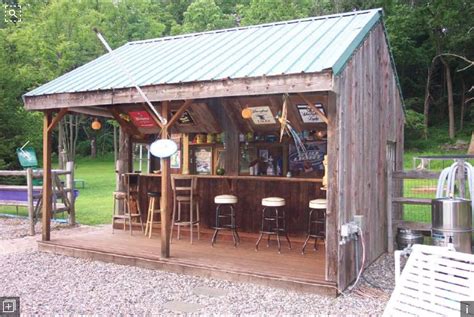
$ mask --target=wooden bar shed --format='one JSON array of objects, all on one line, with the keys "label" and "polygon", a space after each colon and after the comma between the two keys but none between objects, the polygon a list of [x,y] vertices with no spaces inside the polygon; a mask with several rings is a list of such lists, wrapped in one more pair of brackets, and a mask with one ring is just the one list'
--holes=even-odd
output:
[{"label": "wooden bar shed", "polygon": [[[389,194],[401,190],[387,181],[390,171],[402,168],[404,112],[400,90],[380,8],[297,20],[139,41],[127,43],[114,51],[152,102],[155,109],[150,109],[111,56],[106,54],[24,95],[25,109],[44,112],[44,187],[51,185],[51,131],[65,113],[80,113],[95,117],[113,117],[121,126],[122,146],[129,149],[132,142],[149,144],[157,138],[178,137],[181,157],[177,167],[169,159],[151,160],[149,172],[140,174],[138,205],[146,211],[146,191],[151,189],[162,191],[161,241],[118,234],[84,239],[79,241],[51,239],[49,229],[50,203],[44,203],[42,249],[60,253],[97,258],[125,263],[155,267],[175,271],[246,280],[332,293],[345,289],[356,277],[355,240],[346,241],[341,236],[341,228],[361,215],[367,266],[390,248],[388,244],[397,210],[388,207]],[[325,244],[304,256],[299,252],[277,254],[267,250],[256,252],[252,248],[225,246],[213,249],[208,242],[183,247],[180,243],[170,243],[171,201],[170,174],[198,174],[202,226],[212,227],[214,195],[231,192],[239,196],[237,221],[241,224],[242,236],[252,242],[259,227],[262,197],[279,195],[286,198],[291,240],[304,237],[309,199],[327,198]],[[280,144],[277,140],[281,124],[273,118],[281,111],[284,100],[288,100],[288,119],[297,134],[303,138],[324,143],[317,157],[327,154],[327,168],[325,173],[320,160],[316,168],[297,168],[291,154],[294,149],[292,139],[287,137]],[[220,163],[226,175],[216,175],[215,167],[197,171],[194,162],[201,135],[205,133],[216,135],[224,132],[221,151],[216,144],[207,146],[217,162],[222,151],[226,154]],[[273,154],[278,162],[267,171],[249,171],[250,163],[242,163],[243,157],[256,150],[258,160]],[[121,155],[120,173],[133,172],[129,151]],[[252,112],[262,111],[259,118],[242,118],[242,109],[251,108]],[[169,121],[165,125],[156,117],[156,110]],[[261,271],[265,266],[276,267],[273,271]],[[43,201],[50,202],[47,189]],[[111,247],[114,240],[123,247]],[[327,186],[323,186],[324,173],[327,178]],[[206,257],[214,262],[205,263]],[[151,172],[160,169],[159,175]],[[292,177],[285,177],[289,170]]]}]

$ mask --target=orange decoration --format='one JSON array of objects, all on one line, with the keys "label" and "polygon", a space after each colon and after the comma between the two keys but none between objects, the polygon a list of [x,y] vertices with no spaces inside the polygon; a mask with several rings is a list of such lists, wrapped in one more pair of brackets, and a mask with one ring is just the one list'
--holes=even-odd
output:
[{"label": "orange decoration", "polygon": [[247,108],[243,109],[241,114],[244,119],[250,119],[252,115],[252,109],[250,108]]},{"label": "orange decoration", "polygon": [[99,120],[98,119],[94,119],[94,120],[91,125],[91,128],[94,130],[100,130],[101,128],[101,124]]}]

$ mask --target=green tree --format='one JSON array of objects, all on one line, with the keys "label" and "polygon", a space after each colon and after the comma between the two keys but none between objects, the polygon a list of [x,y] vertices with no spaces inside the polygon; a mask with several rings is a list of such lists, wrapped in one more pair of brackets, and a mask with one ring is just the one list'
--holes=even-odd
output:
[{"label": "green tree", "polygon": [[255,24],[288,20],[299,18],[307,17],[311,11],[312,5],[312,1],[308,0],[251,0],[249,5],[240,5],[238,9],[239,14],[241,17],[241,25],[253,25]]},{"label": "green tree", "polygon": [[223,13],[219,6],[217,6],[214,0],[197,0],[191,3],[184,14],[184,21],[181,27],[175,27],[174,32],[177,33],[186,33],[228,28],[234,26],[234,18],[230,15]]}]

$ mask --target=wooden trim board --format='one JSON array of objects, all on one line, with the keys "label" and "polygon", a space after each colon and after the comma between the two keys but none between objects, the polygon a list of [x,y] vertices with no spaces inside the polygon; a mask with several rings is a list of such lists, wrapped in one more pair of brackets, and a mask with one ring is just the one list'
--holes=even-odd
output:
[{"label": "wooden trim board", "polygon": [[275,287],[336,297],[337,293],[335,283],[323,281],[315,281],[307,282],[296,279],[280,278],[276,276],[259,274],[249,272],[235,271],[186,262],[181,261],[177,258],[159,259],[152,259],[140,257],[117,254],[110,252],[97,251],[57,244],[53,241],[38,241],[38,247],[39,251],[75,257],[100,261],[122,265],[130,265],[148,269],[156,269],[175,273],[191,275],[207,278],[212,278],[263,285],[271,287]]},{"label": "wooden trim board", "polygon": [[[193,99],[198,99],[222,97],[277,94],[328,91],[332,91],[333,87],[332,73],[328,71],[316,73],[237,79],[229,79],[214,81],[177,84],[165,84],[153,86],[141,87],[151,102]],[[138,103],[144,101],[135,88],[125,88],[112,90],[66,93],[36,96],[24,96],[24,102],[26,110],[39,110],[72,107],[83,107]]]}]

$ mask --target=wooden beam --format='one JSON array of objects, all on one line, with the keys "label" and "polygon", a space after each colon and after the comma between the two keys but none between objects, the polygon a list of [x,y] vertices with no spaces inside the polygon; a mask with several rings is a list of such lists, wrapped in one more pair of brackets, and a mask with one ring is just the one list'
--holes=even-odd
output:
[{"label": "wooden beam", "polygon": [[[161,211],[161,258],[170,258],[170,237],[172,228],[171,227],[171,206],[169,198],[171,194],[170,172],[169,168],[170,158],[162,158],[161,161],[161,207],[160,205]],[[163,118],[168,119],[169,103],[167,100],[162,103],[162,109],[161,109]],[[162,139],[169,139],[168,128],[166,125],[162,130]],[[190,206],[191,210],[192,210],[193,206]]]},{"label": "wooden beam", "polygon": [[112,115],[114,118],[119,124],[129,135],[134,136],[140,139],[144,139],[145,138],[144,134],[139,131],[138,130],[132,123],[128,122],[121,117],[120,118],[120,113],[114,108],[111,107],[109,110]]},{"label": "wooden beam", "polygon": [[327,124],[328,124],[328,120],[326,116],[310,101],[309,100],[304,94],[300,93],[297,94],[304,100],[304,101],[313,112],[317,115]]},{"label": "wooden beam", "polygon": [[187,100],[185,100],[185,101],[178,110],[168,122],[166,126],[169,129],[182,115],[189,107],[193,102],[192,98]]},{"label": "wooden beam", "polygon": [[163,127],[163,125],[161,121],[155,114],[152,109],[150,109],[151,106],[146,103],[144,105],[143,103],[144,109],[150,116],[153,119],[160,129],[164,128]]},{"label": "wooden beam", "polygon": [[51,131],[48,129],[52,122],[52,116],[50,111],[46,111],[44,114],[43,125],[43,179],[42,202],[42,241],[50,241],[50,227],[52,202],[51,199],[52,180],[51,175]]},{"label": "wooden beam", "polygon": [[183,137],[182,146],[183,144],[182,157],[183,162],[182,169],[182,174],[189,174],[189,134],[185,133],[184,132]]},{"label": "wooden beam", "polygon": [[68,109],[70,110],[68,111],[83,114],[91,116],[98,117],[113,118],[112,114],[108,111],[100,108],[92,107],[73,107]]},{"label": "wooden beam", "polygon": [[[164,101],[211,98],[235,96],[264,95],[272,94],[333,91],[333,80],[331,71],[324,72],[258,77],[195,82],[189,83],[165,84],[143,87],[142,89],[149,99],[154,102]],[[26,110],[38,110],[69,107],[105,106],[119,104],[141,103],[143,100],[135,88],[125,88],[112,90],[64,93],[36,96],[24,96],[24,102]]]},{"label": "wooden beam", "polygon": [[392,173],[393,178],[400,179],[438,179],[440,175],[440,172],[436,172],[423,170],[408,170],[404,171],[396,171]]},{"label": "wooden beam", "polygon": [[62,108],[58,113],[53,119],[49,126],[48,127],[48,132],[51,132],[56,126],[59,122],[64,116],[68,112],[68,108]]}]

